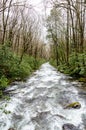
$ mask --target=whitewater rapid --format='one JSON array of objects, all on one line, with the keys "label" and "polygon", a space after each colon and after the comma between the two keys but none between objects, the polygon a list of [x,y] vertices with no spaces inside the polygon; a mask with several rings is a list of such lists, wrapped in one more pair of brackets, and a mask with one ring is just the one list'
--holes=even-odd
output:
[{"label": "whitewater rapid", "polygon": [[[44,63],[40,68],[40,69],[33,73],[33,75],[29,78],[28,78],[26,82],[20,82],[8,87],[9,88],[5,91],[8,91],[10,96],[10,100],[1,100],[0,103],[0,130],[8,130],[9,128],[13,128],[16,130],[62,130],[62,128],[63,124],[68,123],[74,124],[76,126],[82,129],[83,130],[86,124],[85,122],[86,120],[86,103],[85,98],[82,97],[79,93],[78,86],[81,85],[77,82],[70,81],[68,76],[66,76],[58,71],[48,63]],[[65,106],[73,102],[78,102],[82,105],[80,109],[64,109],[64,105]]]}]

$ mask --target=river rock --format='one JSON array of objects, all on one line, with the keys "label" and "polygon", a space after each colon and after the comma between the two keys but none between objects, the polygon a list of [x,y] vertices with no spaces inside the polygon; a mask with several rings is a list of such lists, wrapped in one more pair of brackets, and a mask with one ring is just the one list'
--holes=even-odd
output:
[{"label": "river rock", "polygon": [[78,130],[80,129],[72,124],[68,123],[66,125],[65,123],[62,127],[62,130]]},{"label": "river rock", "polygon": [[77,109],[81,108],[81,104],[78,102],[74,102],[70,104],[69,104],[65,107],[63,108],[65,109],[69,108],[68,109],[72,108]]},{"label": "river rock", "polygon": [[10,128],[7,130],[14,130],[14,128]]}]

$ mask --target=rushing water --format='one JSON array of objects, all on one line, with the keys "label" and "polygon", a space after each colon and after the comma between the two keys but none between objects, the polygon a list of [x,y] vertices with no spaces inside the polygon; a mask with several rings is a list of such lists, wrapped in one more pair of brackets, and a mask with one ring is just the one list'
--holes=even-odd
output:
[{"label": "rushing water", "polygon": [[[80,91],[76,86],[79,86],[79,83],[75,82],[68,81],[68,77],[55,70],[49,63],[46,63],[42,65],[40,69],[35,72],[25,83],[19,83],[15,85],[9,87],[7,91],[9,91],[10,95],[10,99],[9,101],[5,100],[4,101],[0,101],[0,130],[7,130],[11,127],[15,128],[15,130],[62,130],[62,125],[66,123],[70,123],[75,125],[83,130],[86,124],[86,104],[85,97],[86,94]],[[77,109],[63,109],[65,108],[63,107],[72,102],[76,102],[76,101],[80,102],[81,106],[81,108],[76,110]]]}]

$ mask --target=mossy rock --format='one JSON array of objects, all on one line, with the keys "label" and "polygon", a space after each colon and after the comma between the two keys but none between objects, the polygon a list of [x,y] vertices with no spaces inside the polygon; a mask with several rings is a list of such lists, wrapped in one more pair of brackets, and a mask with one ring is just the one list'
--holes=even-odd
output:
[{"label": "mossy rock", "polygon": [[86,78],[79,78],[79,82],[83,82],[86,83]]},{"label": "mossy rock", "polygon": [[81,104],[78,102],[74,102],[72,103],[67,105],[64,109],[68,109],[72,108],[77,109],[81,108]]}]

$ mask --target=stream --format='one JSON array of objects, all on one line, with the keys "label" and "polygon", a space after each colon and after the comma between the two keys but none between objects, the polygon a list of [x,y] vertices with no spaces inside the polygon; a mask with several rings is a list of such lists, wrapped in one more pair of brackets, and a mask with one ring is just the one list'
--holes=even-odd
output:
[{"label": "stream", "polygon": [[[10,100],[0,100],[0,130],[7,130],[10,128],[14,128],[14,130],[62,130],[63,125],[68,123],[72,124],[78,128],[78,130],[85,130],[86,128],[86,91],[80,88],[81,84],[77,82],[69,80],[71,78],[59,72],[47,62],[40,67],[40,69],[33,73],[32,76],[27,79],[26,82],[16,82],[13,85],[9,86],[6,92],[9,92],[10,98]],[[82,105],[80,109],[64,109],[65,106],[73,102],[78,102]]]}]

